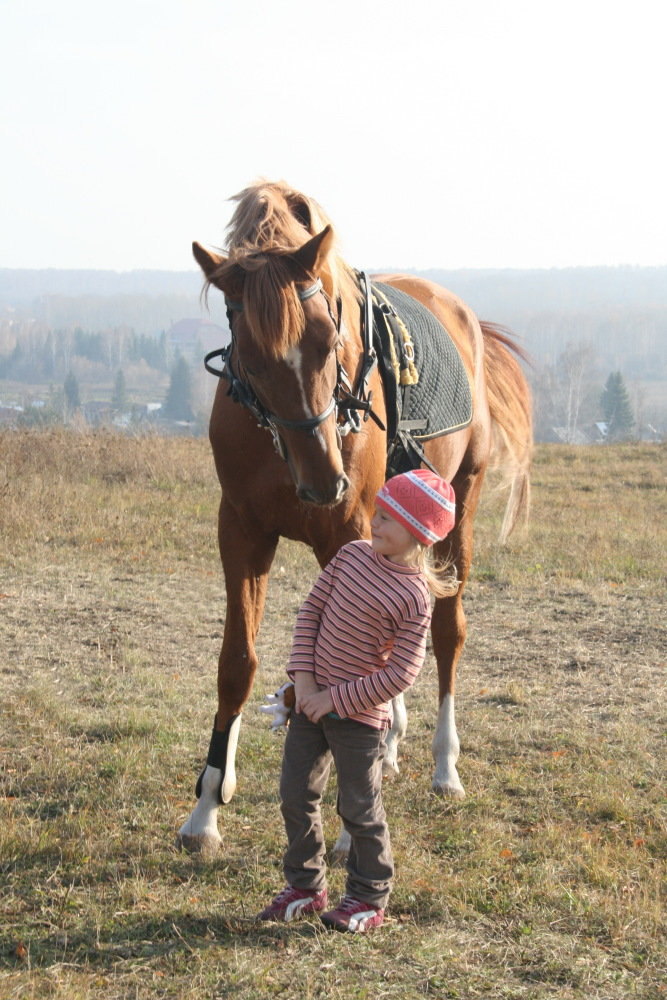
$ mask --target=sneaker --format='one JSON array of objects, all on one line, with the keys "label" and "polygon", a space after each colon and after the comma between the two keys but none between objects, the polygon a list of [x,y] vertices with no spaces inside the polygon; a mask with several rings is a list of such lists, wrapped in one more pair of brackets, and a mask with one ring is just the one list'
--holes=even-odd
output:
[{"label": "sneaker", "polygon": [[294,887],[286,886],[262,912],[258,915],[257,919],[287,922],[297,919],[304,915],[321,911],[326,908],[328,899],[326,888],[320,891],[304,890]]},{"label": "sneaker", "polygon": [[384,909],[348,896],[344,896],[336,908],[327,912],[320,914],[320,918],[326,926],[337,930],[357,933],[365,932],[382,924],[384,917]]}]

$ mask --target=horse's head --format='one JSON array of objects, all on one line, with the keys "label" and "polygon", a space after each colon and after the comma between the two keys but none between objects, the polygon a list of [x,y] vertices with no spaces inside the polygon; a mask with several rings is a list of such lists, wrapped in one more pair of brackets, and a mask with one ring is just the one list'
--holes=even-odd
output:
[{"label": "horse's head", "polygon": [[278,452],[287,461],[299,498],[311,504],[328,505],[339,503],[350,485],[343,466],[337,422],[336,396],[339,374],[337,351],[341,346],[341,301],[333,301],[332,287],[324,265],[334,237],[330,226],[295,250],[242,250],[223,258],[193,243],[193,252],[208,281],[225,294],[232,337],[232,346],[227,365],[234,395],[234,379],[239,389],[236,398],[247,404],[271,432]]}]

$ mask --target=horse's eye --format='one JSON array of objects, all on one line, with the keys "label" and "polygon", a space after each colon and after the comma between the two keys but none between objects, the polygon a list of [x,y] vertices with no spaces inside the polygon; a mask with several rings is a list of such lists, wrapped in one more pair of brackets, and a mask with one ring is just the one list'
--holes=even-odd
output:
[{"label": "horse's eye", "polygon": [[322,345],[320,349],[320,354],[322,361],[326,361],[329,356],[336,351],[339,345],[337,338],[336,340],[327,343]]}]

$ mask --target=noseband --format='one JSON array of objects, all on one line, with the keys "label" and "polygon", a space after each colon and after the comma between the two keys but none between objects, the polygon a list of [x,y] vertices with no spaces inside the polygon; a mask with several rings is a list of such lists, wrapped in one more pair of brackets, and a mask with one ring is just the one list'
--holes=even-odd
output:
[{"label": "noseband", "polygon": [[[233,314],[243,312],[243,303],[224,296],[231,335],[230,345],[207,354],[204,363],[207,371],[230,382],[228,394],[237,402],[249,409],[259,424],[271,432],[277,453],[287,461],[287,451],[278,429],[299,430],[315,436],[318,427],[335,411],[337,416],[337,431],[339,438],[351,432],[358,433],[362,425],[357,411],[363,411],[365,421],[370,415],[382,430],[386,428],[371,409],[372,395],[367,389],[368,378],[377,360],[371,341],[372,331],[368,326],[368,310],[363,324],[364,344],[364,359],[356,392],[352,392],[349,378],[342,364],[336,358],[337,378],[332,397],[326,408],[318,415],[300,420],[289,420],[278,416],[267,409],[257,396],[249,382],[243,380],[233,367],[232,356],[236,343],[233,330]],[[342,303],[339,297],[337,304],[337,319],[333,316],[330,303],[323,289],[322,281],[318,278],[313,284],[297,293],[299,300],[303,302],[320,293],[324,295],[330,317],[339,335],[342,316]],[[223,364],[222,369],[213,367],[210,363],[214,358],[220,358]],[[360,275],[366,284],[366,294],[370,300],[370,284],[365,275]]]}]

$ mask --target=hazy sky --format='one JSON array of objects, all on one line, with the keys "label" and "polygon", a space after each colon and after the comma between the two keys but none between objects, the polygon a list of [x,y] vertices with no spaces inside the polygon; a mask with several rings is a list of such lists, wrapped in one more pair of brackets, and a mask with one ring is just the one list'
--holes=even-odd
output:
[{"label": "hazy sky", "polygon": [[346,260],[358,267],[537,267],[667,263],[667,143],[664,125],[667,76],[661,6],[654,0],[306,0],[120,0],[105,4],[83,0],[0,0],[0,105],[3,135],[0,163],[0,268],[191,269],[191,240],[221,246],[231,207],[226,199],[257,177],[283,178],[320,201],[337,226]]}]

